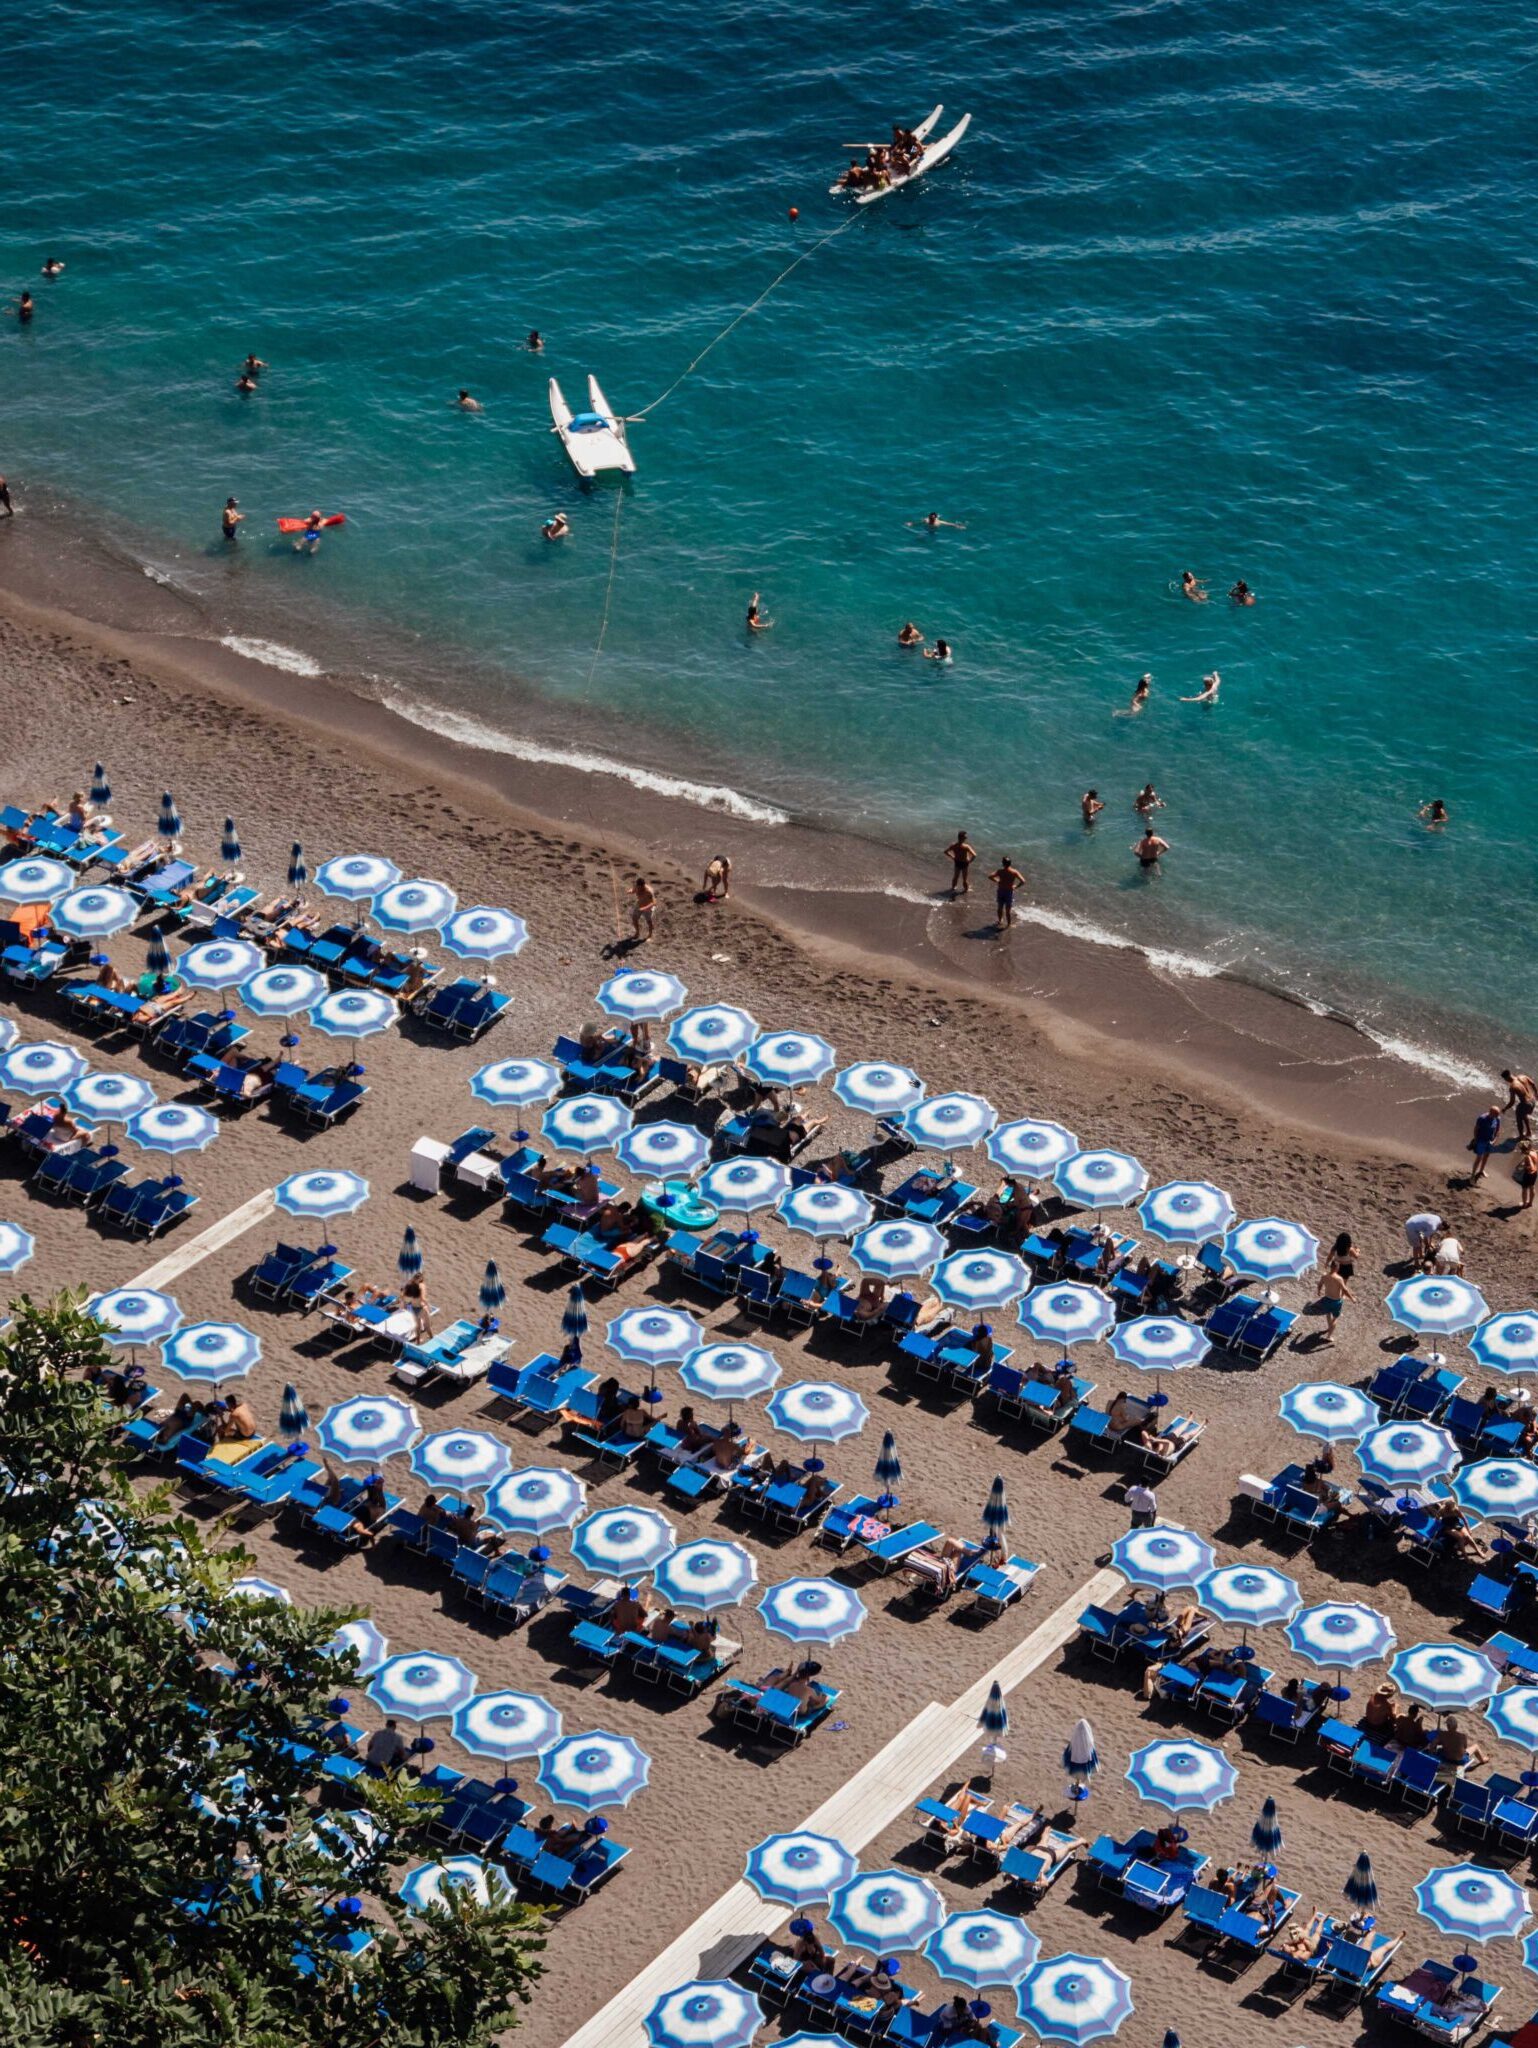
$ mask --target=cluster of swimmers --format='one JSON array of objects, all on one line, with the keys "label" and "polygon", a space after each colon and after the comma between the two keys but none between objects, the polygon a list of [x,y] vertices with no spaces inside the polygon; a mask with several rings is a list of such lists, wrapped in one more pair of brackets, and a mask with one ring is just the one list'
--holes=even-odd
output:
[{"label": "cluster of swimmers", "polygon": [[[1203,581],[1188,569],[1181,574],[1180,587],[1182,596],[1193,602],[1204,603],[1209,601],[1209,594]],[[1240,577],[1229,590],[1228,596],[1235,605],[1244,607],[1253,606],[1257,600],[1255,594],[1245,580]]]},{"label": "cluster of swimmers", "polygon": [[888,144],[873,144],[867,147],[863,163],[852,163],[839,180],[839,185],[852,190],[874,190],[887,188],[894,179],[910,176],[917,167],[923,153],[923,145],[913,131],[895,123],[892,127],[892,141]]}]

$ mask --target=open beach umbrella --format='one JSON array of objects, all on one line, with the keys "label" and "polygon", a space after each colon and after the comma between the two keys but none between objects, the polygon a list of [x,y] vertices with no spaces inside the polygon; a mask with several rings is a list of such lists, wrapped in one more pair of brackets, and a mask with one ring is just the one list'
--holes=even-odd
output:
[{"label": "open beach umbrella", "polygon": [[368,1697],[386,1714],[422,1722],[433,1718],[450,1718],[476,1691],[476,1677],[459,1659],[440,1653],[419,1651],[391,1656],[374,1672],[366,1688]]},{"label": "open beach umbrella", "polygon": [[1041,1119],[1023,1118],[998,1126],[987,1139],[985,1149],[987,1156],[1008,1173],[1038,1179],[1050,1174],[1056,1167],[1081,1149],[1076,1135],[1058,1123]]},{"label": "open beach umbrella", "polygon": [[838,1442],[862,1430],[869,1418],[867,1406],[858,1394],[838,1383],[802,1381],[777,1389],[766,1405],[766,1414],[773,1427],[801,1442]]},{"label": "open beach umbrella", "polygon": [[479,1908],[499,1907],[510,1903],[514,1895],[512,1886],[503,1868],[474,1855],[460,1854],[414,1867],[401,1882],[398,1896],[410,1910],[424,1915],[433,1910],[452,1911],[461,1900]]},{"label": "open beach umbrella", "polygon": [[1060,1163],[1053,1171],[1053,1183],[1064,1199],[1081,1207],[1096,1209],[1124,1206],[1134,1201],[1148,1187],[1148,1172],[1134,1156],[1111,1149],[1083,1150]]},{"label": "open beach umbrella", "polygon": [[1481,1324],[1469,1341],[1469,1353],[1484,1368],[1501,1372],[1516,1372],[1538,1368],[1538,1315],[1531,1312],[1509,1312],[1493,1316]]},{"label": "open beach umbrella", "polygon": [[585,1297],[580,1281],[569,1288],[562,1314],[561,1329],[564,1336],[579,1342],[587,1334],[588,1326]]},{"label": "open beach umbrella", "polygon": [[952,1913],[924,1945],[923,1955],[941,1978],[976,1991],[990,1985],[1017,1985],[1040,1954],[1040,1938],[1018,1917],[987,1908]]},{"label": "open beach umbrella", "polygon": [[1492,1697],[1499,1689],[1500,1674],[1495,1664],[1483,1653],[1451,1643],[1423,1643],[1398,1651],[1388,1665],[1388,1675],[1404,1695],[1439,1713],[1475,1708]]},{"label": "open beach umbrella", "polygon": [[368,1676],[379,1667],[388,1657],[388,1643],[383,1634],[371,1620],[364,1618],[341,1624],[324,1648],[335,1657],[356,1656],[360,1676]]},{"label": "open beach umbrella", "polygon": [[1225,1257],[1235,1273],[1268,1281],[1300,1275],[1313,1269],[1318,1259],[1318,1238],[1298,1224],[1272,1217],[1243,1222],[1225,1233],[1222,1248]]},{"label": "open beach umbrella", "polygon": [[1280,1416],[1297,1432],[1331,1442],[1358,1439],[1378,1425],[1379,1413],[1375,1403],[1360,1389],[1328,1382],[1301,1383],[1286,1391],[1280,1398]]},{"label": "open beach umbrella", "polygon": [[833,1079],[833,1092],[846,1106],[869,1115],[880,1117],[899,1114],[913,1107],[924,1098],[924,1085],[912,1071],[894,1063],[863,1060],[845,1068]]},{"label": "open beach umbrella", "polygon": [[920,1948],[945,1919],[945,1905],[936,1887],[925,1878],[890,1869],[858,1874],[837,1888],[831,1897],[827,1914],[829,1924],[841,1939],[881,1956]]},{"label": "open beach umbrella", "polygon": [[35,1241],[31,1235],[19,1226],[10,1222],[0,1222],[0,1273],[12,1273],[30,1260],[35,1250]]},{"label": "open beach umbrella", "polygon": [[1474,1327],[1489,1318],[1489,1308],[1481,1292],[1468,1281],[1453,1275],[1425,1274],[1396,1282],[1385,1299],[1392,1320],[1417,1334],[1454,1334]]},{"label": "open beach umbrella", "polygon": [[628,1172],[660,1179],[688,1177],[704,1165],[710,1154],[710,1140],[693,1126],[670,1121],[655,1121],[635,1125],[619,1138],[613,1148],[615,1158]]},{"label": "open beach umbrella", "polygon": [[642,2022],[651,2048],[746,2048],[766,2018],[757,1997],[729,1980],[694,1979],[666,1993],[653,2004]]},{"label": "open beach umbrella", "polygon": [[309,1009],[327,995],[328,985],[324,975],[306,966],[282,964],[261,968],[239,987],[240,999],[252,1013],[260,1017],[287,1018]]},{"label": "open beach umbrella", "polygon": [[588,1515],[575,1530],[570,1543],[573,1556],[581,1566],[599,1575],[611,1575],[627,1580],[651,1571],[676,1548],[677,1540],[672,1524],[658,1510],[643,1506],[614,1506]]},{"label": "open beach umbrella", "polygon": [[970,1313],[1001,1306],[1023,1297],[1030,1285],[1030,1274],[1023,1261],[1011,1254],[995,1250],[981,1249],[954,1252],[939,1262],[930,1281],[934,1292],[941,1301]]},{"label": "open beach umbrella", "polygon": [[757,1566],[751,1554],[739,1544],[715,1538],[698,1538],[677,1548],[654,1568],[654,1586],[659,1597],[668,1605],[709,1612],[739,1604],[757,1582]]},{"label": "open beach umbrella", "polygon": [[703,1345],[703,1331],[694,1317],[676,1308],[648,1305],[629,1308],[609,1322],[606,1337],[607,1346],[623,1359],[640,1363],[654,1370],[659,1366],[677,1364]]},{"label": "open beach umbrella", "polygon": [[0,867],[0,897],[21,904],[51,902],[68,894],[75,888],[76,873],[64,862],[41,856],[29,856],[11,860]]},{"label": "open beach umbrella", "polygon": [[1406,1421],[1382,1424],[1368,1431],[1355,1452],[1363,1474],[1387,1485],[1422,1485],[1459,1468],[1462,1452],[1455,1439],[1445,1430],[1424,1422]]},{"label": "open beach umbrella", "polygon": [[281,1400],[279,1420],[279,1434],[291,1440],[304,1436],[310,1427],[310,1418],[297,1386],[293,1383],[285,1383]]},{"label": "open beach umbrella", "polygon": [[490,960],[517,954],[527,942],[529,934],[525,921],[509,909],[480,905],[458,911],[442,925],[442,943],[445,950],[460,958]]},{"label": "open beach umbrella", "polygon": [[1221,1750],[1199,1741],[1183,1738],[1157,1740],[1138,1749],[1131,1757],[1126,1777],[1141,1798],[1175,1812],[1191,1810],[1209,1811],[1233,1795],[1237,1779],[1237,1769]]},{"label": "open beach umbrella", "polygon": [[871,1222],[874,1208],[870,1197],[857,1190],[835,1183],[811,1183],[788,1191],[776,1203],[776,1213],[788,1227],[816,1238],[831,1237],[851,1237]]},{"label": "open beach umbrella", "polygon": [[28,1095],[37,1095],[61,1091],[87,1071],[87,1061],[77,1050],[63,1042],[44,1041],[14,1043],[0,1058],[0,1083]]},{"label": "open beach umbrella", "polygon": [[1115,1322],[1115,1308],[1107,1295],[1098,1288],[1074,1282],[1052,1282],[1035,1288],[1020,1304],[1017,1315],[1021,1325],[1038,1338],[1067,1347],[1077,1342],[1092,1341],[1108,1334]]},{"label": "open beach umbrella", "polygon": [[727,1003],[695,1006],[675,1018],[668,1031],[667,1044],[684,1060],[705,1064],[733,1060],[748,1049],[759,1035],[758,1023],[748,1012]]},{"label": "open beach umbrella", "polygon": [[375,896],[373,916],[383,929],[410,934],[441,927],[453,916],[457,907],[457,898],[452,890],[438,881],[414,879],[393,883]]},{"label": "open beach umbrella", "polygon": [[993,1481],[982,1512],[982,1525],[996,1547],[1001,1547],[1003,1535],[1011,1523],[1004,1478],[997,1474]]},{"label": "open beach umbrella", "polygon": [[821,1577],[800,1577],[787,1580],[767,1589],[757,1606],[768,1630],[794,1641],[832,1643],[860,1629],[867,1612],[857,1593],[837,1580]]},{"label": "open beach umbrella", "polygon": [[1111,1564],[1132,1585],[1166,1592],[1180,1587],[1195,1587],[1216,1566],[1212,1547],[1206,1540],[1178,1525],[1160,1523],[1131,1531],[1116,1541],[1111,1550]]},{"label": "open beach umbrella", "polygon": [[183,1312],[174,1297],[164,1291],[128,1286],[95,1296],[87,1302],[88,1311],[101,1326],[109,1343],[135,1346],[162,1342],[183,1323]]},{"label": "open beach umbrella", "polygon": [[758,1346],[716,1343],[691,1352],[679,1371],[683,1385],[692,1393],[722,1401],[748,1400],[768,1391],[780,1378],[781,1368],[769,1352]]},{"label": "open beach umbrella", "polygon": [[1235,1206],[1226,1191],[1209,1182],[1176,1180],[1150,1190],[1139,1203],[1139,1217],[1147,1233],[1171,1244],[1204,1244],[1223,1235],[1235,1222]]},{"label": "open beach umbrella", "polygon": [[505,1059],[482,1067],[472,1078],[470,1085],[473,1096],[497,1106],[522,1106],[550,1101],[560,1090],[564,1080],[560,1068],[546,1059]]},{"label": "open beach umbrella", "polygon": [[1389,1655],[1397,1639],[1389,1618],[1361,1603],[1331,1601],[1313,1604],[1294,1615],[1285,1627],[1286,1640],[1296,1654],[1317,1668],[1355,1669]]},{"label": "open beach umbrella", "polygon": [[835,1050],[826,1040],[814,1034],[791,1031],[781,1031],[760,1036],[748,1049],[740,1062],[744,1070],[765,1087],[792,1088],[814,1083],[829,1073],[835,1064]]},{"label": "open beach umbrella", "polygon": [[397,1271],[403,1279],[412,1279],[421,1274],[423,1267],[423,1251],[414,1226],[407,1226],[404,1231],[402,1241],[397,1258]]},{"label": "open beach umbrella", "polygon": [[1069,1952],[1035,1963],[1017,1987],[1019,2016],[1043,2041],[1061,2041],[1078,2048],[1095,2039],[1116,2033],[1134,2011],[1130,1978],[1107,1961]]},{"label": "open beach umbrella", "polygon": [[874,1467],[874,1476],[882,1491],[881,1499],[876,1505],[892,1504],[893,1498],[891,1490],[901,1480],[902,1468],[893,1432],[889,1430],[883,1433],[882,1441]]},{"label": "open beach umbrella", "polygon": [[234,866],[242,859],[242,849],[235,820],[232,816],[227,816],[224,823],[220,844],[220,858],[227,866]]},{"label": "open beach umbrella", "polygon": [[944,1256],[948,1243],[942,1233],[927,1223],[898,1218],[871,1224],[856,1235],[850,1246],[851,1260],[859,1271],[890,1279],[921,1274]]},{"label": "open beach umbrella", "polygon": [[56,930],[70,937],[82,939],[103,939],[125,929],[136,920],[141,907],[137,899],[122,888],[97,885],[73,889],[54,904],[49,914],[49,921]]},{"label": "open beach umbrella", "polygon": [[1519,1935],[1532,1910],[1528,1895],[1515,1878],[1500,1870],[1465,1863],[1433,1870],[1414,1887],[1420,1914],[1442,1933],[1461,1941],[1482,1942]]},{"label": "open beach umbrella", "polygon": [[400,870],[393,862],[381,857],[364,854],[351,854],[331,857],[318,866],[315,878],[317,887],[327,896],[353,902],[367,901],[400,881]]},{"label": "open beach umbrella", "polygon": [[380,991],[367,989],[343,989],[332,991],[315,1004],[308,1014],[313,1027],[327,1036],[357,1039],[383,1031],[399,1022],[399,1011],[393,999]]},{"label": "open beach umbrella", "polygon": [[473,1695],[455,1711],[451,1733],[465,1750],[505,1761],[540,1753],[563,1734],[561,1714],[542,1697],[512,1689]]},{"label": "open beach umbrella", "polygon": [[161,798],[157,821],[157,835],[168,840],[174,840],[182,831],[182,821],[171,792],[165,791]]},{"label": "open beach umbrella", "polygon": [[950,1151],[970,1148],[986,1138],[997,1124],[997,1111],[983,1098],[961,1090],[928,1098],[905,1112],[900,1120],[905,1131],[915,1144],[928,1149]]},{"label": "open beach umbrella", "polygon": [[1378,1897],[1377,1888],[1368,1852],[1360,1852],[1343,1888],[1343,1896],[1358,1912],[1369,1912],[1376,1906]]},{"label": "open beach umbrella", "polygon": [[1119,1361],[1139,1369],[1157,1372],[1183,1370],[1199,1364],[1211,1348],[1209,1339],[1199,1326],[1171,1316],[1146,1315],[1133,1318],[1117,1326],[1110,1335],[1109,1350]]},{"label": "open beach umbrella", "polygon": [[1530,1684],[1508,1688],[1498,1693],[1485,1709],[1485,1718],[1500,1737],[1529,1752],[1538,1753],[1538,1685]]},{"label": "open beach umbrella", "polygon": [[292,842],[286,874],[286,879],[289,886],[297,890],[302,890],[309,880],[309,873],[301,842],[297,841]]},{"label": "open beach umbrella", "polygon": [[376,1464],[409,1448],[421,1431],[415,1409],[408,1403],[390,1394],[353,1396],[327,1409],[315,1431],[320,1446],[345,1462]]},{"label": "open beach umbrella", "polygon": [[723,1211],[748,1213],[775,1203],[791,1188],[790,1168],[780,1162],[766,1158],[740,1157],[720,1161],[708,1168],[699,1180],[699,1192]]},{"label": "open beach umbrella", "polygon": [[216,1382],[249,1374],[262,1356],[262,1343],[255,1333],[235,1322],[205,1321],[184,1325],[163,1343],[162,1356],[167,1366],[185,1380]]},{"label": "open beach umbrella", "polygon": [[557,1149],[587,1155],[608,1149],[632,1127],[633,1115],[629,1107],[614,1097],[594,1094],[578,1094],[556,1102],[543,1114],[541,1126],[544,1139]]},{"label": "open beach umbrella", "polygon": [[533,1467],[513,1471],[495,1483],[486,1496],[486,1519],[509,1530],[543,1536],[556,1529],[572,1525],[586,1510],[586,1488],[582,1480],[564,1467]]},{"label": "open beach umbrella", "polygon": [[1460,1505],[1481,1519],[1505,1518],[1520,1520],[1538,1511],[1538,1467],[1526,1460],[1513,1457],[1494,1457],[1464,1466],[1452,1479],[1451,1491]]},{"label": "open beach umbrella", "polygon": [[291,1176],[277,1185],[274,1198],[278,1207],[297,1217],[326,1218],[355,1211],[369,1198],[369,1183],[361,1175],[345,1170],[310,1169]]},{"label": "open beach umbrella", "polygon": [[1272,1862],[1283,1848],[1283,1834],[1274,1797],[1267,1796],[1249,1836],[1251,1844],[1262,1858]]},{"label": "open beach umbrella", "polygon": [[857,1859],[843,1844],[828,1836],[803,1830],[770,1835],[749,1852],[743,1875],[762,1898],[796,1908],[825,1902],[836,1888],[852,1879],[857,1869]]},{"label": "open beach umbrella", "polygon": [[260,948],[246,941],[237,939],[211,939],[194,944],[182,954],[176,964],[176,973],[191,987],[218,990],[233,987],[252,978],[267,964]]},{"label": "open beach umbrella", "polygon": [[96,762],[89,788],[89,800],[93,807],[100,808],[110,802],[112,797],[111,786],[103,763]]},{"label": "open beach umbrella", "polygon": [[688,990],[677,976],[663,972],[643,970],[625,970],[612,976],[602,984],[597,994],[597,1005],[605,1014],[631,1021],[658,1021],[687,1002]]},{"label": "open beach umbrella", "polygon": [[511,1451],[498,1437],[481,1430],[446,1430],[424,1437],[412,1447],[409,1460],[411,1471],[434,1489],[449,1488],[460,1492],[486,1489],[507,1473],[511,1465]]},{"label": "open beach umbrella", "polygon": [[650,1759],[632,1740],[603,1731],[593,1731],[585,1734],[565,1736],[541,1753],[537,1783],[555,1802],[589,1812],[605,1806],[624,1806],[649,1781]]},{"label": "open beach umbrella", "polygon": [[286,1588],[273,1581],[257,1575],[249,1575],[233,1580],[228,1590],[231,1595],[247,1599],[259,1598],[273,1600],[284,1606],[293,1606],[293,1596]]},{"label": "open beach umbrella", "polygon": [[124,1123],[124,1136],[142,1148],[174,1154],[186,1151],[206,1149],[218,1133],[218,1122],[212,1114],[194,1105],[174,1102],[160,1103],[133,1114]]},{"label": "open beach umbrella", "polygon": [[1287,1621],[1302,1606],[1302,1596],[1295,1581],[1271,1566],[1232,1564],[1219,1567],[1204,1575],[1195,1588],[1200,1606],[1219,1620],[1245,1628],[1266,1626]]},{"label": "open beach umbrella", "polygon": [[506,1293],[496,1262],[488,1260],[479,1285],[478,1294],[478,1304],[485,1316],[494,1317],[505,1303]]},{"label": "open beach umbrella", "polygon": [[72,1113],[90,1123],[118,1123],[155,1103],[154,1089],[142,1077],[111,1073],[88,1073],[70,1084],[64,1092],[66,1105]]}]

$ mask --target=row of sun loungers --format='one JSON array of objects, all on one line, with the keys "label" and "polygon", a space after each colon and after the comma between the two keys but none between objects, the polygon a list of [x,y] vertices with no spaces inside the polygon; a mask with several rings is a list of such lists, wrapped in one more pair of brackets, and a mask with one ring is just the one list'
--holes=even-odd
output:
[{"label": "row of sun loungers", "polygon": [[45,1104],[15,1116],[7,1104],[0,1103],[0,1130],[37,1159],[28,1183],[34,1192],[82,1204],[100,1222],[147,1241],[165,1232],[191,1212],[200,1198],[185,1187],[182,1177],[174,1173],[133,1178],[131,1163],[106,1146],[97,1147],[82,1139],[58,1146],[49,1142],[54,1132],[51,1107]]}]

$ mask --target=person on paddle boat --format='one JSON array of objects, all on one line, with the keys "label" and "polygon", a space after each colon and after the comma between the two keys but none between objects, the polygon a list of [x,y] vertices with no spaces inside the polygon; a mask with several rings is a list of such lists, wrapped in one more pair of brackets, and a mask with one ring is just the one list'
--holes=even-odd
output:
[{"label": "person on paddle boat", "polygon": [[902,626],[897,637],[899,646],[906,648],[924,645],[924,636],[914,622],[908,621]]}]

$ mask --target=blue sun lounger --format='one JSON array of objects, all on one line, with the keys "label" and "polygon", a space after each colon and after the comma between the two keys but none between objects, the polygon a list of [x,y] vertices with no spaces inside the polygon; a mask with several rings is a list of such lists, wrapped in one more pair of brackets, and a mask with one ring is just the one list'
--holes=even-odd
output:
[{"label": "blue sun lounger", "polygon": [[885,1537],[864,1545],[865,1555],[877,1574],[884,1574],[900,1565],[911,1555],[941,1537],[943,1532],[935,1525],[921,1521],[893,1531]]}]

